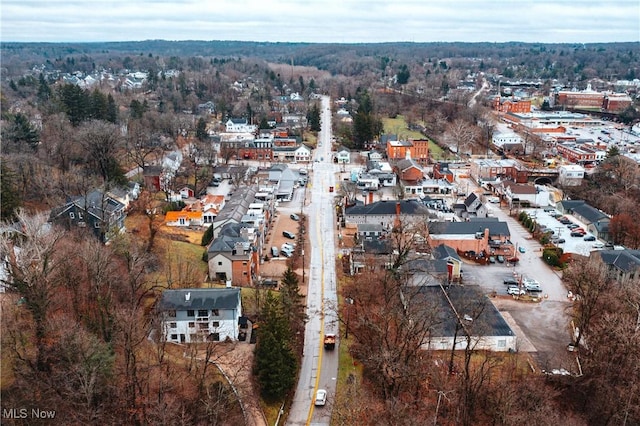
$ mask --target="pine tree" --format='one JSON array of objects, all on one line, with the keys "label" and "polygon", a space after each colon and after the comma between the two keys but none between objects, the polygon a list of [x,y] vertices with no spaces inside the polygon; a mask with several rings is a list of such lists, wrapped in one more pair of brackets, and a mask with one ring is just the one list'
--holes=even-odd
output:
[{"label": "pine tree", "polygon": [[12,170],[8,168],[3,161],[0,165],[0,214],[0,220],[8,220],[12,219],[17,209],[21,203],[19,192],[16,186],[15,176]]},{"label": "pine tree", "polygon": [[304,297],[300,292],[298,277],[289,266],[283,275],[282,284],[280,291],[280,300],[283,308],[284,316],[286,317],[292,339],[297,336],[301,336],[304,329],[305,319],[304,308]]},{"label": "pine tree", "polygon": [[207,124],[204,118],[200,117],[197,123],[196,130],[196,138],[201,141],[206,141],[204,140],[208,139],[208,135],[206,127]]},{"label": "pine tree", "polygon": [[117,120],[117,106],[113,97],[110,93],[107,97],[107,112],[106,121],[110,122],[115,124]]},{"label": "pine tree", "polygon": [[259,330],[259,337],[257,343],[254,370],[258,380],[262,397],[266,400],[273,401],[281,399],[290,391],[294,384],[297,368],[297,361],[290,345],[289,330],[282,312],[282,307],[278,299],[268,292],[261,314],[262,321]]}]

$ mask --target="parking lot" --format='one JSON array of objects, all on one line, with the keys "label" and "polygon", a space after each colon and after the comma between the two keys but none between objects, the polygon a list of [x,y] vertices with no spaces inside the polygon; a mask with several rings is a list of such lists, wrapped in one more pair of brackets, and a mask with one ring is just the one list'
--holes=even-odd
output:
[{"label": "parking lot", "polygon": [[[524,209],[537,223],[554,231],[553,235],[565,240],[565,242],[557,245],[566,253],[572,253],[579,254],[583,256],[589,256],[590,252],[596,250],[604,248],[606,242],[597,240],[593,241],[585,241],[585,237],[594,236],[588,232],[581,236],[572,236],[567,224],[562,223],[552,215],[557,215],[561,214],[557,210],[550,211],[546,211],[542,209]],[[588,226],[569,214],[564,215],[571,223],[586,231]]]}]

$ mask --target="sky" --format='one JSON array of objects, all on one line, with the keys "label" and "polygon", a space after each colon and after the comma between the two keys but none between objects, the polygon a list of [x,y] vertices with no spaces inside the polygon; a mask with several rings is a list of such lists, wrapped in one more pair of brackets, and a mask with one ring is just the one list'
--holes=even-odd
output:
[{"label": "sky", "polygon": [[540,43],[640,42],[640,0],[347,0],[113,0],[109,1],[63,0],[0,0],[0,41],[54,42],[138,41],[155,39],[172,40],[231,40],[273,42],[366,43],[409,41],[414,42],[503,42],[514,41]]}]

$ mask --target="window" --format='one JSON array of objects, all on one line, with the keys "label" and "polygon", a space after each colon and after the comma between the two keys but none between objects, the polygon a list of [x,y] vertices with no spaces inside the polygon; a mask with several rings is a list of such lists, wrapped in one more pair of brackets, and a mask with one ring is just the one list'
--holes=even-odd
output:
[{"label": "window", "polygon": [[243,266],[247,266],[247,261],[243,261]]},{"label": "window", "polygon": [[198,310],[198,317],[204,317],[208,316],[208,310]]},{"label": "window", "polygon": [[167,316],[170,317],[175,318],[176,316],[176,311],[174,310],[168,310],[167,312]]},{"label": "window", "polygon": [[100,224],[97,220],[95,223],[94,221],[94,227],[96,228],[100,228]]},{"label": "window", "polygon": [[175,322],[170,322],[169,325],[170,328],[174,328],[174,330],[177,326],[177,323]]},{"label": "window", "polygon": [[213,321],[212,323],[212,327],[216,328],[220,326],[220,325],[219,321]]},{"label": "window", "polygon": [[208,330],[208,323],[199,323],[199,329],[202,330]]},{"label": "window", "polygon": [[195,311],[193,310],[187,310],[187,316],[190,317],[194,317],[195,315]]},{"label": "window", "polygon": [[219,309],[213,309],[212,311],[212,315],[215,316],[219,316]]},{"label": "window", "polygon": [[177,340],[178,337],[177,334],[171,334],[170,336],[170,340]]},{"label": "window", "polygon": [[506,340],[502,339],[503,340],[498,340],[498,348],[502,348],[506,347]]},{"label": "window", "polygon": [[220,260],[218,263],[218,266],[222,266],[222,262]]},{"label": "window", "polygon": [[219,333],[211,333],[209,336],[209,340],[212,341],[220,341],[220,337]]},{"label": "window", "polygon": [[70,212],[69,215],[71,219],[75,219],[75,214],[72,212]]},{"label": "window", "polygon": [[195,322],[189,322],[188,325],[189,328],[194,328],[195,326]]}]

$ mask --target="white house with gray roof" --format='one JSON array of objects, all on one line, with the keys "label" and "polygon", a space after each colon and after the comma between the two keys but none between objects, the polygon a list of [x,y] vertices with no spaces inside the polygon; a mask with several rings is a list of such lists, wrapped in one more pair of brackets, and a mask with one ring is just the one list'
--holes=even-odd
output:
[{"label": "white house with gray roof", "polygon": [[221,288],[199,289],[187,289],[165,290],[162,295],[158,305],[162,320],[162,337],[166,342],[187,343],[207,341],[224,341],[228,339],[232,341],[238,340],[239,326],[239,320],[242,315],[241,293],[239,288]]}]

